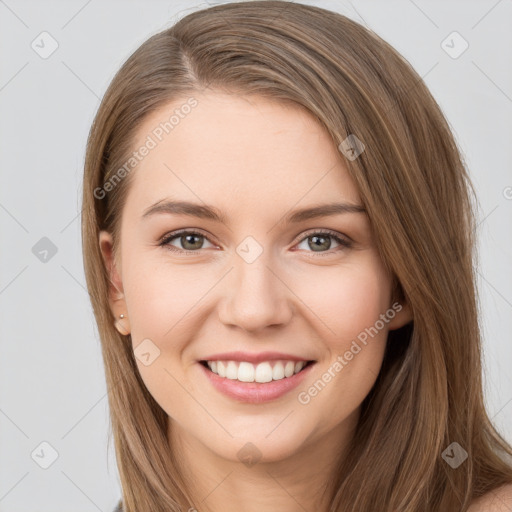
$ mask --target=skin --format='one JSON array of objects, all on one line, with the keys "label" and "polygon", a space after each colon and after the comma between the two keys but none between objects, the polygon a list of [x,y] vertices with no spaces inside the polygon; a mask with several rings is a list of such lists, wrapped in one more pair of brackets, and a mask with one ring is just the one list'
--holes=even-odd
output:
[{"label": "skin", "polygon": [[475,500],[468,509],[468,512],[510,512],[512,509],[512,484],[507,484],[494,490]]},{"label": "skin", "polygon": [[[342,156],[324,128],[304,109],[255,96],[247,97],[213,92],[194,95],[199,104],[137,165],[122,214],[120,246],[117,260],[113,259],[111,234],[101,231],[99,241],[107,268],[111,268],[111,303],[113,314],[128,316],[121,323],[131,334],[134,349],[148,337],[161,353],[148,367],[136,359],[145,386],[170,417],[168,440],[179,454],[182,468],[190,477],[195,501],[190,506],[201,511],[328,510],[321,493],[326,482],[332,481],[334,464],[342,457],[357,425],[361,403],[372,388],[381,367],[388,331],[401,327],[413,318],[406,304],[330,382],[306,405],[299,403],[297,395],[318,380],[361,332],[370,327],[392,306],[391,276],[386,273],[375,246],[367,213],[348,213],[307,220],[295,225],[285,225],[281,219],[292,210],[336,201],[361,205],[357,188],[349,175]],[[207,355],[233,350],[258,351],[275,350],[318,361],[302,385],[274,401],[261,404],[240,403],[217,392],[204,375],[197,361]],[[181,215],[161,213],[142,219],[142,212],[157,201],[170,198],[214,205],[226,215],[227,224]],[[205,236],[192,241],[195,254],[177,254],[157,243],[167,233],[184,228],[196,230]],[[187,98],[154,112],[138,127],[136,148],[143,144],[148,134]],[[263,247],[263,253],[250,265],[236,253],[236,247],[249,235]],[[311,237],[327,228],[352,241],[352,247],[345,248],[329,237],[316,252]],[[262,457],[257,464],[247,468],[236,454],[248,441],[257,447]],[[184,249],[182,234],[169,243],[176,249]]]}]

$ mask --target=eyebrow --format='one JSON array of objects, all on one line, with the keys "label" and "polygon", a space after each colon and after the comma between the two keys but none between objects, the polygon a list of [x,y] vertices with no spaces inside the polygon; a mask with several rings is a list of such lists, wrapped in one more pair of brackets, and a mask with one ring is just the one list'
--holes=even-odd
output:
[{"label": "eyebrow", "polygon": [[[161,200],[144,210],[142,218],[147,218],[153,215],[162,213],[167,214],[186,215],[211,220],[222,223],[227,224],[227,218],[216,208],[209,205],[202,205],[195,203],[184,201]],[[319,217],[350,213],[366,213],[366,209],[361,205],[346,203],[329,203],[296,210],[285,216],[283,222],[289,224],[293,224]]]}]

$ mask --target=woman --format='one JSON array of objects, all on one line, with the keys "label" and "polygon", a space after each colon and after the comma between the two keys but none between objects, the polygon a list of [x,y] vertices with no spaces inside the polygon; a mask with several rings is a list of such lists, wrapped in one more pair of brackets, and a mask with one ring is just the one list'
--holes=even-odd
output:
[{"label": "woman", "polygon": [[82,230],[86,277],[101,339],[124,512],[161,511],[280,510],[417,512],[511,510],[512,449],[494,428],[484,408],[481,375],[481,347],[474,272],[475,225],[471,183],[445,118],[419,76],[389,44],[347,17],[320,8],[281,1],[253,1],[227,4],[192,13],[144,43],[119,70],[104,97],[89,136],[84,174]]}]

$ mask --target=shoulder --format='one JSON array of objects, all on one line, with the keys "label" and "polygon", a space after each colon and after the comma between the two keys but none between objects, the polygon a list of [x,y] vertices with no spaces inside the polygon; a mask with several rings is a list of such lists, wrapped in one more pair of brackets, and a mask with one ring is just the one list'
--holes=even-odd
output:
[{"label": "shoulder", "polygon": [[512,511],[512,484],[508,484],[489,492],[473,501],[467,512],[508,512]]}]

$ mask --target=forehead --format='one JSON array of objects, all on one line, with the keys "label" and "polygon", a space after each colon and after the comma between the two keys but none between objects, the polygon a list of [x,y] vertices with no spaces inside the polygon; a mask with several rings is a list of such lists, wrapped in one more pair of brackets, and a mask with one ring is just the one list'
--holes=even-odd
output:
[{"label": "forehead", "polygon": [[[170,102],[148,116],[136,132],[134,152],[145,145],[151,147],[135,166],[129,193],[140,209],[169,195],[185,199],[225,205],[236,205],[264,209],[281,205],[291,207],[303,201],[307,203],[345,200],[354,203],[360,203],[357,189],[346,168],[342,157],[326,129],[306,110],[288,102],[284,103],[254,95],[246,96],[215,92],[193,93]],[[192,96],[196,106],[185,108],[190,102]]]}]

